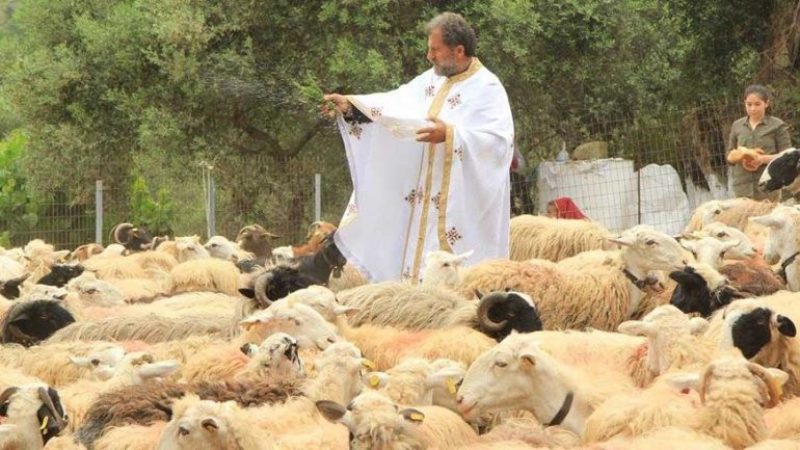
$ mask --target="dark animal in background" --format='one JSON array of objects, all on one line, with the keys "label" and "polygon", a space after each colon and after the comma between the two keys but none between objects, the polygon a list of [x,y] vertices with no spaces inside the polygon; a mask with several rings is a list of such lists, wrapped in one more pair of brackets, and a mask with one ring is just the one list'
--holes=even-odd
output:
[{"label": "dark animal in background", "polygon": [[130,251],[135,252],[147,250],[152,246],[153,237],[149,231],[142,227],[136,227],[129,223],[121,223],[114,226],[110,232],[110,241],[120,244]]},{"label": "dark animal in background", "polygon": [[80,265],[54,264],[51,268],[51,272],[41,278],[36,282],[39,284],[60,287],[64,286],[72,279],[77,277],[83,273],[85,269]]},{"label": "dark animal in background", "polygon": [[671,304],[686,314],[698,312],[704,317],[709,317],[714,311],[723,307],[736,299],[743,298],[744,294],[726,283],[710,289],[706,280],[690,265],[680,271],[673,271],[668,276],[678,283],[670,300]]},{"label": "dark animal in background", "polygon": [[26,274],[19,277],[0,282],[0,294],[7,299],[15,299],[19,297],[21,293],[19,288],[22,283],[30,276],[30,274]]},{"label": "dark animal in background", "polygon": [[792,184],[800,173],[800,149],[791,148],[783,152],[776,158],[769,162],[759,180],[759,188],[767,192],[771,192],[783,188]]},{"label": "dark animal in background", "polygon": [[266,266],[266,261],[270,259],[272,255],[272,241],[280,237],[268,231],[258,224],[254,224],[243,227],[236,236],[236,241],[241,249],[254,254],[256,258],[255,260],[258,265],[262,266]]},{"label": "dark animal in background", "polygon": [[74,317],[62,306],[57,301],[49,300],[35,300],[15,304],[8,311],[1,325],[2,343],[14,343],[29,347],[38,343],[48,338],[58,330],[76,321]]},{"label": "dark animal in background", "polygon": [[521,293],[510,291],[497,291],[484,295],[479,292],[475,292],[480,300],[473,327],[499,342],[509,335],[513,330],[522,333],[542,330],[542,324],[535,306],[532,300],[526,299]]}]

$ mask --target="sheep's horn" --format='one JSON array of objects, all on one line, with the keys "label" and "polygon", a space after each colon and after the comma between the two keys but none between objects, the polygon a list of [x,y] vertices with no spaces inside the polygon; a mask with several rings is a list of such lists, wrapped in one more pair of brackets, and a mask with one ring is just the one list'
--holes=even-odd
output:
[{"label": "sheep's horn", "polygon": [[130,223],[120,223],[113,228],[113,241],[120,244],[124,245],[129,243],[131,239],[130,233],[136,228]]},{"label": "sheep's horn", "polygon": [[6,402],[11,396],[19,390],[19,388],[17,387],[11,386],[13,387],[9,387],[3,391],[0,395],[0,404],[2,404]]},{"label": "sheep's horn", "polygon": [[259,276],[256,280],[254,288],[255,298],[257,302],[262,308],[266,308],[270,306],[273,301],[267,297],[266,292],[267,286],[272,277],[272,272],[265,272]]},{"label": "sheep's horn", "polygon": [[779,403],[782,392],[781,393],[781,388],[766,372],[763,367],[748,361],[747,366],[750,372],[755,376],[761,379],[767,387],[769,394],[769,401],[766,406],[767,409],[775,406]]},{"label": "sheep's horn", "polygon": [[480,302],[477,311],[477,317],[480,327],[485,329],[488,331],[498,331],[503,329],[508,323],[508,319],[497,322],[492,321],[488,316],[489,311],[497,304],[505,301],[505,295],[485,295]]},{"label": "sheep's horn", "polygon": [[66,423],[60,413],[59,414],[54,405],[52,399],[48,393],[47,389],[44,387],[38,387],[38,393],[41,400],[48,409],[52,415],[55,419],[59,430],[62,430],[66,428]]}]

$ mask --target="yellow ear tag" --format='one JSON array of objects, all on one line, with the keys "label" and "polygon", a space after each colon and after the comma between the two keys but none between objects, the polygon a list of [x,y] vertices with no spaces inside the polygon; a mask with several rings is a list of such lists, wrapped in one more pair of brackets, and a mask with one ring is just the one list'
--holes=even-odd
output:
[{"label": "yellow ear tag", "polygon": [[49,416],[45,416],[42,421],[40,428],[43,434],[45,432],[49,421]]},{"label": "yellow ear tag", "polygon": [[413,413],[409,415],[410,420],[411,420],[415,422],[422,422],[424,419],[424,415],[420,413]]},{"label": "yellow ear tag", "polygon": [[456,383],[454,379],[452,377],[448,377],[446,380],[446,384],[448,392],[452,395],[455,395],[457,391],[456,387]]},{"label": "yellow ear tag", "polygon": [[380,383],[380,379],[378,375],[374,374],[372,375],[371,375],[369,380],[370,384],[373,388],[378,387]]},{"label": "yellow ear tag", "polygon": [[363,359],[362,362],[362,366],[370,370],[370,371],[374,371],[375,370],[375,366],[373,362],[367,359]]}]

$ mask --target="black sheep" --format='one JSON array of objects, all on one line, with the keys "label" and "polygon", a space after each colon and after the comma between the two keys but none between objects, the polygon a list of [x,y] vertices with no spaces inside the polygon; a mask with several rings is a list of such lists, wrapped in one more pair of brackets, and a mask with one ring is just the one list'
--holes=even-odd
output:
[{"label": "black sheep", "polygon": [[57,331],[74,322],[74,317],[56,301],[48,300],[37,300],[18,303],[10,308],[2,323],[2,343],[16,343],[28,347],[36,344],[48,338]]}]

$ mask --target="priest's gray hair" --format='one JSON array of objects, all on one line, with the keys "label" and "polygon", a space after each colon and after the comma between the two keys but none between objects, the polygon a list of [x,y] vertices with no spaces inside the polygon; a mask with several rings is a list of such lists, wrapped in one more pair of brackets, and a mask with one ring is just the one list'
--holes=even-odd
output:
[{"label": "priest's gray hair", "polygon": [[460,14],[449,12],[445,12],[436,16],[426,25],[425,30],[428,35],[435,29],[440,29],[444,43],[451,48],[461,45],[464,46],[465,56],[470,57],[474,56],[477,45],[477,38],[474,30]]}]

